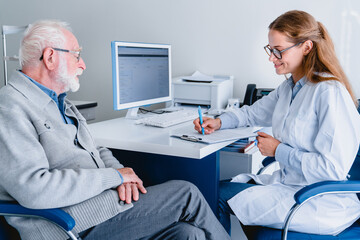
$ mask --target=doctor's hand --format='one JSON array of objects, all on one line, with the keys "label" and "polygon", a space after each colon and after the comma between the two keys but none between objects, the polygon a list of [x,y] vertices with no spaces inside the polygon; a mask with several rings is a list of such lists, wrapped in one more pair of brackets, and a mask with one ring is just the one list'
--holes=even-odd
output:
[{"label": "doctor's hand", "polygon": [[139,191],[144,194],[147,192],[144,186],[142,181],[135,173],[132,168],[120,168],[122,169],[117,169],[121,174],[123,176],[124,182],[119,186],[117,188],[120,200],[124,201],[127,203],[131,203],[132,200],[137,201],[139,198]]},{"label": "doctor's hand", "polygon": [[[216,130],[220,129],[221,125],[221,121],[219,118],[215,119],[207,117],[203,117],[203,122],[202,127],[204,127],[204,130],[205,134],[209,134],[215,131]],[[194,125],[194,129],[200,133],[202,133],[202,131],[199,118],[198,118],[193,121]]]},{"label": "doctor's hand", "polygon": [[275,152],[277,147],[281,142],[276,139],[270,135],[267,134],[263,132],[258,132],[257,141],[258,141],[257,146],[262,155],[271,157],[275,156]]}]

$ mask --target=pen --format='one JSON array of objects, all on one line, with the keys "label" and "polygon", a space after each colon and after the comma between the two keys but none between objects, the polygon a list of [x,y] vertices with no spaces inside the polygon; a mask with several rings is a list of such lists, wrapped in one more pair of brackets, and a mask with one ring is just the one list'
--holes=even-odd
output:
[{"label": "pen", "polygon": [[[202,107],[198,106],[198,111],[200,123],[201,126],[203,123],[202,115],[201,108]],[[202,131],[202,135],[206,134],[204,133],[204,129],[205,128],[201,127]]]}]

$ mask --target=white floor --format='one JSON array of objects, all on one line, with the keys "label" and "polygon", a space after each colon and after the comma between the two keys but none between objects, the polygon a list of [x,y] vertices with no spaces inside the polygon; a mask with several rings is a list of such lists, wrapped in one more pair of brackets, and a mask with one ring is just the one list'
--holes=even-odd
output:
[{"label": "white floor", "polygon": [[234,240],[248,240],[243,232],[239,222],[235,216],[231,216],[231,222],[232,230],[231,239]]}]

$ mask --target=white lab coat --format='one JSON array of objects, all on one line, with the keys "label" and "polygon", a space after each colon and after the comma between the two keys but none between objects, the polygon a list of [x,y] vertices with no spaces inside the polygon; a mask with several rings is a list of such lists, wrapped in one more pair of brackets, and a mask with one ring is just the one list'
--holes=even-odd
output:
[{"label": "white lab coat", "polygon": [[[292,101],[292,79],[285,81],[274,91],[251,106],[246,106],[226,114],[235,120],[237,126],[272,126],[273,136],[281,142],[276,151],[275,157],[280,164],[281,169],[270,175],[263,175],[241,174],[233,178],[232,182],[245,182],[252,178],[260,185],[246,189],[233,197],[228,202],[238,219],[245,225],[261,225],[276,228],[281,228],[288,211],[295,202],[293,197],[296,191],[307,185],[324,180],[345,180],[358,150],[360,139],[360,117],[352,100],[345,87],[337,81],[328,81],[315,84],[310,82],[303,78],[304,85]],[[352,224],[360,215],[360,204],[356,194],[348,194],[344,195],[325,195],[311,201],[298,210],[290,226],[289,230],[317,234],[337,234]]]}]

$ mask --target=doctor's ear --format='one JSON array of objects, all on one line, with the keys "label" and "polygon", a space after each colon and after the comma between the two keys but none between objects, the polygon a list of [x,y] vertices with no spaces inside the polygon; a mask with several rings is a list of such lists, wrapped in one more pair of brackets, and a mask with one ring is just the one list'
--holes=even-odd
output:
[{"label": "doctor's ear", "polygon": [[313,42],[310,40],[306,40],[303,44],[304,48],[303,46],[304,52],[304,56],[305,56],[312,50],[313,46]]}]

